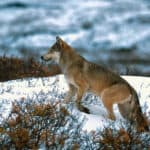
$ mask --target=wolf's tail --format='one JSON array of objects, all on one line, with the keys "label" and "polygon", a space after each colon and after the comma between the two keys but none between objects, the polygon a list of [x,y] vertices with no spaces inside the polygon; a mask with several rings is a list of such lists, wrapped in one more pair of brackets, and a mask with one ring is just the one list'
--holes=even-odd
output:
[{"label": "wolf's tail", "polygon": [[132,116],[137,127],[137,130],[140,131],[147,131],[145,132],[149,131],[149,127],[147,119],[145,118],[143,112],[142,114],[142,109],[141,109],[138,96],[134,89],[131,90],[132,98],[132,102],[135,103],[134,106],[132,114]]}]

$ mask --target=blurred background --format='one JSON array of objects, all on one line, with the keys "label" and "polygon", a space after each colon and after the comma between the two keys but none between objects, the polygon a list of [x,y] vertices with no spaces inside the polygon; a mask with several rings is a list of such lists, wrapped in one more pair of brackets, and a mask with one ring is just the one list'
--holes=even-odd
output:
[{"label": "blurred background", "polygon": [[10,56],[24,58],[33,57],[38,60],[42,54],[44,54],[54,41],[57,34],[71,45],[83,56],[87,59],[96,63],[104,65],[113,70],[122,74],[126,74],[145,75],[150,76],[150,0],[0,0],[0,56]]}]

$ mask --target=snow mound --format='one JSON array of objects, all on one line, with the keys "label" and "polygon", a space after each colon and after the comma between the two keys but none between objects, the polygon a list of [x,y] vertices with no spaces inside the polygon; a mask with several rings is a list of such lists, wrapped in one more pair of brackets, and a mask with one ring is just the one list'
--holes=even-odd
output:
[{"label": "snow mound", "polygon": [[[5,82],[1,82],[0,85],[0,115],[1,113],[0,123],[2,120],[2,118],[6,118],[9,114],[11,110],[12,106],[12,102],[18,100],[31,98],[36,101],[44,98],[46,102],[47,101],[54,100],[52,101],[62,100],[62,104],[65,95],[68,90],[68,88],[67,84],[63,75],[57,75],[59,76],[44,78],[34,78],[22,79]],[[84,124],[83,129],[88,131],[95,130],[98,128],[102,129],[103,128],[108,125],[111,121],[106,117],[107,113],[106,110],[101,102],[98,97],[94,95],[91,93],[86,93],[83,99],[83,104],[89,108],[91,112],[91,114],[87,114],[80,112],[76,109],[71,113],[75,113],[77,111],[82,115],[80,116],[85,116],[86,120]],[[150,119],[150,113],[149,115],[150,109],[150,78],[148,77],[123,76],[123,78],[127,80],[135,89],[137,91],[142,109]],[[115,126],[119,126],[119,123],[120,119],[123,119],[119,113],[117,105],[114,105],[114,110],[118,121],[115,121]]]}]

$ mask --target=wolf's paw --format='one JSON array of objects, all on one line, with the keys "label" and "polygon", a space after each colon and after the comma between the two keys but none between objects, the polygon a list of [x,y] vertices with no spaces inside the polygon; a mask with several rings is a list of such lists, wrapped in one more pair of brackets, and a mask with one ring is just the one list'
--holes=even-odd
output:
[{"label": "wolf's paw", "polygon": [[89,109],[83,106],[81,106],[80,105],[79,110],[88,114],[90,114],[90,113]]}]

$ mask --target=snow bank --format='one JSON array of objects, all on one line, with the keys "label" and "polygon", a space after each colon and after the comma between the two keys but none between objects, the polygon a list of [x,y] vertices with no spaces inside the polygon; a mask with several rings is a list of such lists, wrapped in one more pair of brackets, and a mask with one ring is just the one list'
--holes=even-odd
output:
[{"label": "snow bank", "polygon": [[[62,100],[62,104],[63,102],[64,96],[66,93],[68,89],[68,87],[63,75],[59,75],[55,77],[41,78],[32,78],[16,80],[5,82],[0,83],[0,114],[2,114],[2,118],[1,116],[0,121],[1,122],[3,118],[7,117],[10,112],[12,106],[12,102],[16,100],[26,99],[31,98],[35,100],[39,100],[44,98],[46,101],[55,100]],[[81,116],[85,116],[86,120],[83,129],[88,131],[95,130],[98,128],[103,128],[103,127],[108,125],[111,121],[110,120],[106,118],[107,113],[101,102],[98,97],[90,93],[88,93],[84,96],[83,100],[83,104],[87,106],[90,110],[92,114],[87,114],[80,112]],[[148,77],[123,76],[123,78],[127,80],[135,89],[138,93],[143,112],[145,112],[149,118],[150,120],[150,113],[149,115],[150,109],[150,78]],[[122,119],[122,118],[118,110],[118,108],[116,104],[114,107],[115,114],[117,118],[118,121],[115,122],[115,126],[119,124],[119,120]],[[78,111],[75,109],[74,108],[75,111],[72,112]]]}]

